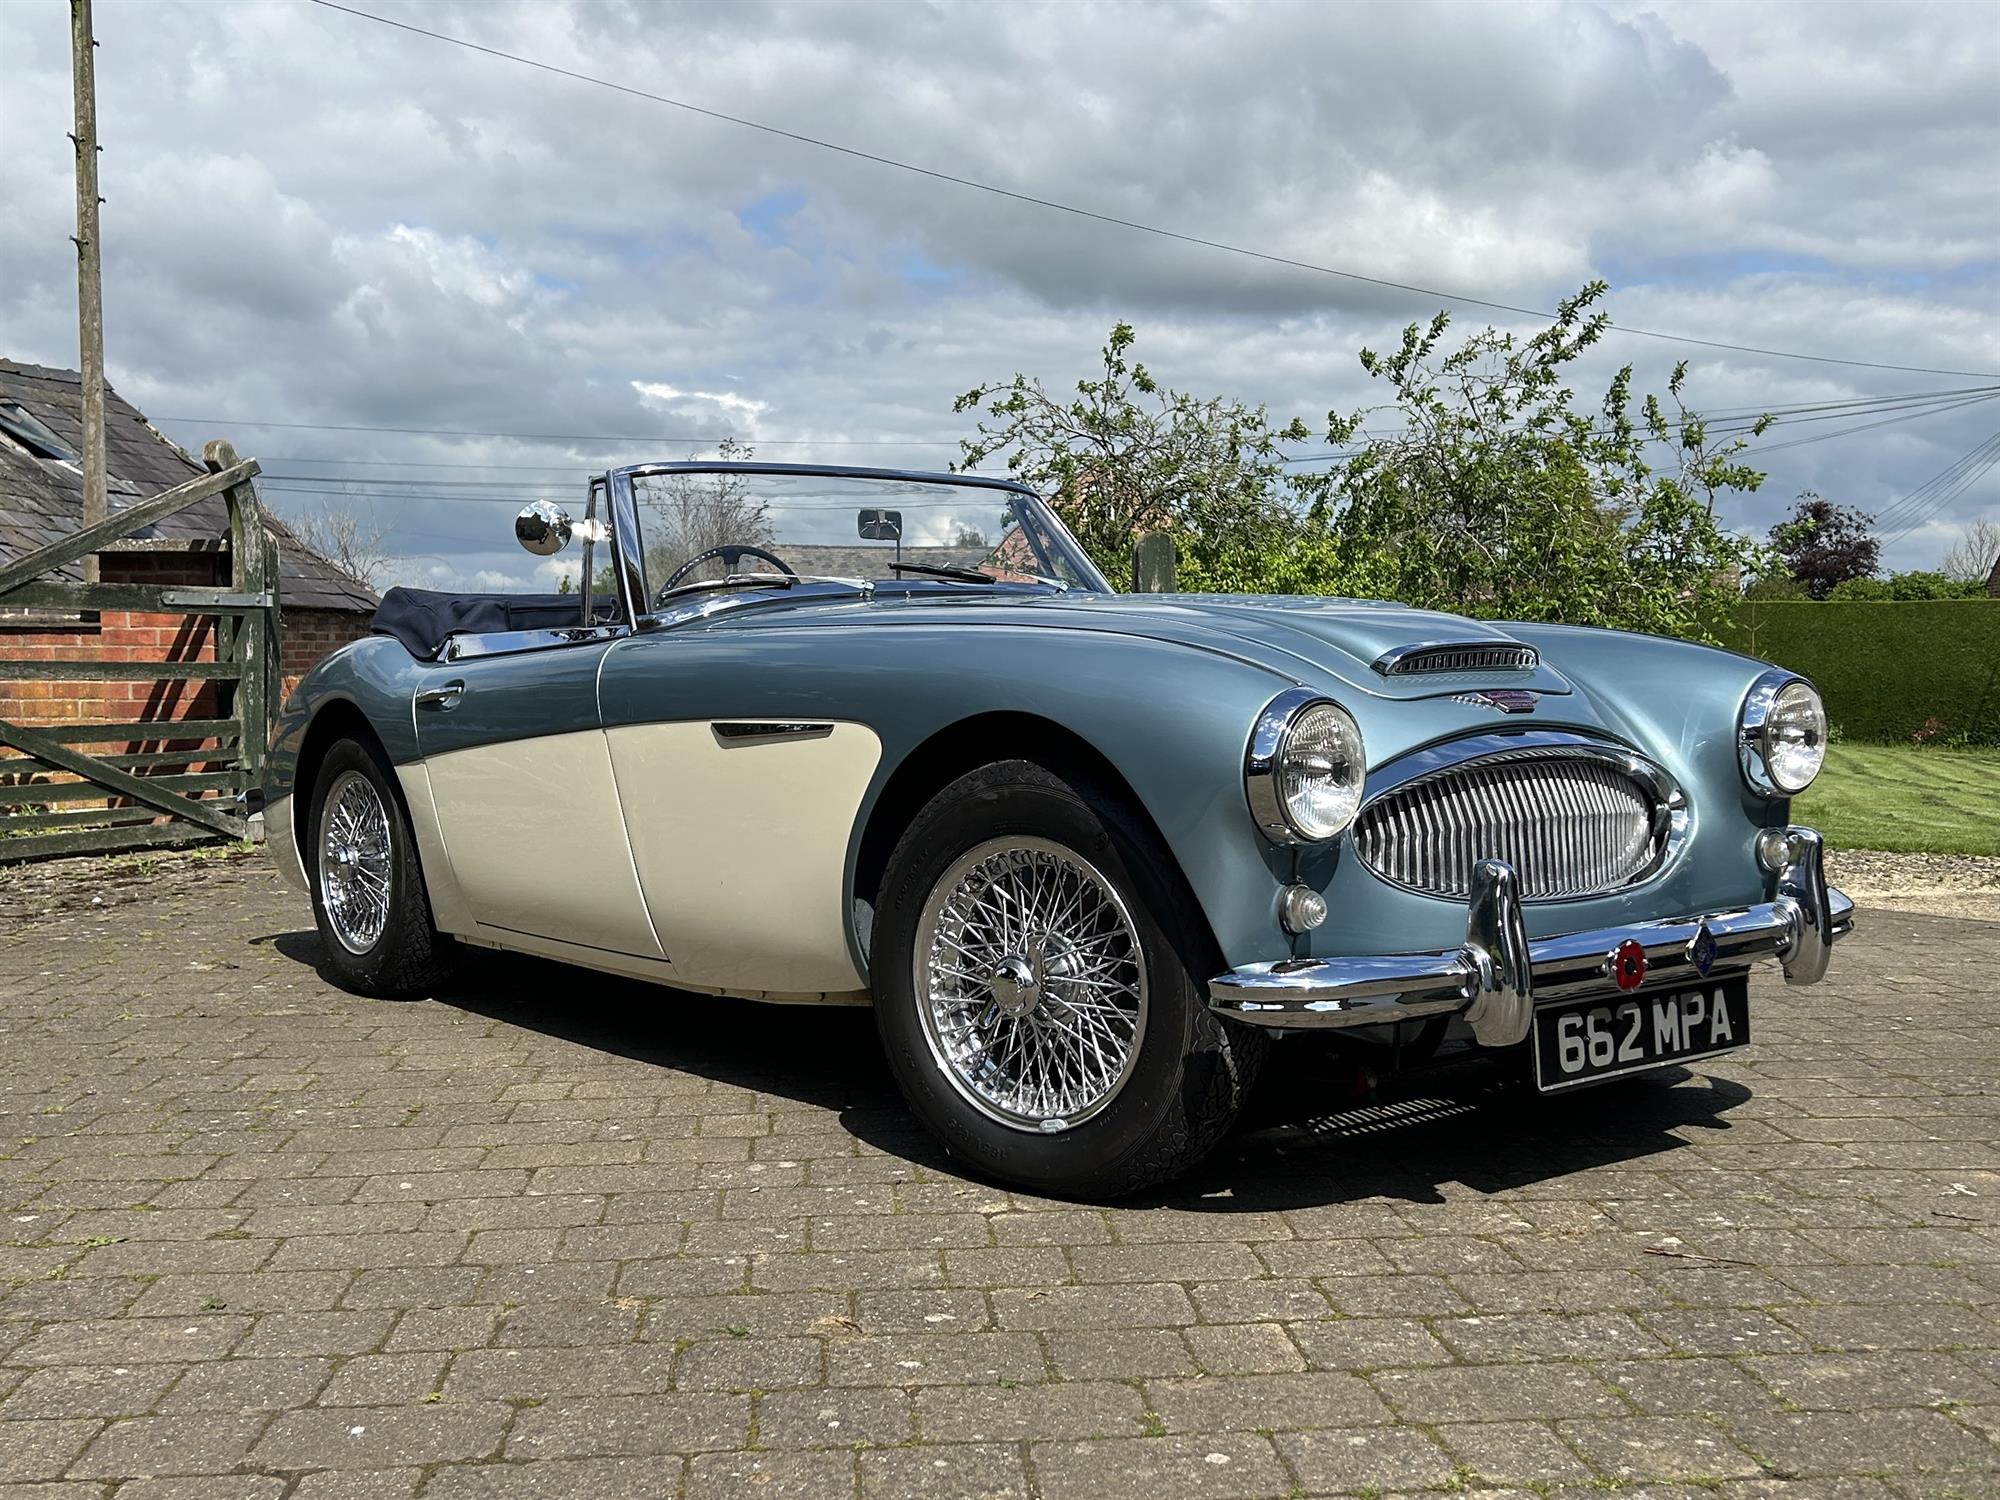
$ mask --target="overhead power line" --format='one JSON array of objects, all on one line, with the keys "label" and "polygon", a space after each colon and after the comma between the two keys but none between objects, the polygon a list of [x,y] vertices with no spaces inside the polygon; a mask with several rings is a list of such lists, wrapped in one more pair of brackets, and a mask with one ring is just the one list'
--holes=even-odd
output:
[{"label": "overhead power line", "polygon": [[[311,0],[326,9],[572,80],[840,155],[1101,224],[1294,269],[1447,302],[1550,321],[1554,313],[1392,280],[1165,228],[917,164],[783,128],[614,81],[327,0]],[[1686,346],[1843,366],[2000,380],[2000,374],[1903,365],[1702,339],[1612,323],[1611,331]]]},{"label": "overhead power line", "polygon": [[[554,443],[589,442],[624,443],[651,443],[711,447],[734,436],[650,435],[607,435],[547,434],[351,424],[285,422],[235,418],[163,416],[154,420],[196,425],[254,427],[272,429],[463,437]],[[782,439],[742,438],[734,440],[757,446],[957,446],[927,439],[873,439],[817,438]]]},{"label": "overhead power line", "polygon": [[1996,431],[1930,480],[1889,507],[1877,521],[1883,546],[1890,545],[1925,525],[1967,490],[2000,461],[2000,431]]},{"label": "overhead power line", "polygon": [[[1821,402],[1718,409],[1705,414],[1712,432],[1747,431],[1766,415],[1780,423],[1829,420],[1878,412],[1920,408],[1942,410],[2000,394],[2000,384]],[[695,436],[563,434],[351,424],[283,422],[244,418],[165,416],[156,420],[201,427],[254,427],[262,429],[477,438],[528,443],[601,443],[713,446],[721,439]],[[403,468],[524,469],[561,473],[580,472],[603,464],[543,465],[299,457],[269,460],[274,463],[301,463]],[[957,449],[957,440],[930,438],[802,438],[792,439],[742,438],[752,447],[819,447],[855,446]],[[1322,453],[1293,456],[1289,462],[1313,461],[1342,455]]]}]

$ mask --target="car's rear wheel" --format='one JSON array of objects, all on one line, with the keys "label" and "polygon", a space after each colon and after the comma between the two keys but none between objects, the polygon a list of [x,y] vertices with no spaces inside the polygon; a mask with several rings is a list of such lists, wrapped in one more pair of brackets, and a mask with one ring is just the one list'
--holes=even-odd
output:
[{"label": "car's rear wheel", "polygon": [[331,746],[319,766],[309,812],[308,832],[312,842],[311,886],[314,914],[329,966],[344,986],[371,995],[402,997],[429,993],[447,976],[449,941],[433,928],[413,831],[389,773],[372,746],[348,737]]},{"label": "car's rear wheel", "polygon": [[1206,1005],[1203,980],[1216,966],[1198,907],[1156,833],[1117,795],[1084,776],[1010,760],[980,768],[949,785],[918,813],[890,856],[878,902],[871,965],[878,1023],[894,1073],[914,1109],[957,1155],[986,1174],[1048,1193],[1117,1196],[1179,1174],[1213,1146],[1234,1118],[1262,1060],[1265,1038],[1219,1019]]}]

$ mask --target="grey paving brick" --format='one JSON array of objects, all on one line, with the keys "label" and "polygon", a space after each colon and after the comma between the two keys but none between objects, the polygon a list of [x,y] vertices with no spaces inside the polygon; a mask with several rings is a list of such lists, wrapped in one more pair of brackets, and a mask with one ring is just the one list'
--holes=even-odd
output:
[{"label": "grey paving brick", "polygon": [[1138,1392],[1129,1385],[1099,1382],[1067,1382],[1037,1385],[989,1384],[927,1387],[916,1398],[917,1422],[927,1442],[997,1442],[1138,1436],[1145,1430],[1142,1418],[1146,1407]]},{"label": "grey paving brick", "polygon": [[70,1477],[112,1479],[138,1476],[223,1474],[242,1464],[270,1418],[262,1413],[212,1414],[195,1421],[181,1416],[142,1417],[115,1421],[104,1428],[66,1471]]},{"label": "grey paving brick", "polygon": [[1598,1359],[1666,1354],[1668,1346],[1662,1338],[1642,1328],[1624,1313],[1543,1314],[1539,1313],[1504,1314],[1438,1319],[1430,1325],[1438,1337],[1470,1361],[1487,1362],[1523,1358]]},{"label": "grey paving brick", "polygon": [[346,1311],[271,1313],[257,1319],[249,1336],[232,1352],[247,1358],[321,1354],[356,1354],[379,1346],[396,1318],[389,1310]]},{"label": "grey paving brick", "polygon": [[638,1345],[609,1349],[478,1349],[454,1357],[445,1385],[446,1396],[452,1400],[523,1399],[569,1395],[645,1394],[668,1391],[675,1353],[671,1345]]},{"label": "grey paving brick", "polygon": [[1195,1320],[1194,1307],[1185,1289],[1172,1283],[1096,1287],[1062,1286],[997,1290],[991,1295],[995,1318],[1001,1328],[1046,1330],[1091,1327],[1114,1328],[1140,1328],[1192,1324]]},{"label": "grey paving brick", "polygon": [[1449,1363],[1453,1353],[1420,1323],[1385,1318],[1357,1318],[1291,1323],[1285,1327],[1311,1368],[1355,1371]]},{"label": "grey paving brick", "polygon": [[2000,1386],[1963,1363],[1917,1352],[1852,1352],[1758,1358],[1744,1363],[1744,1371],[1794,1407],[1815,1410],[1851,1411],[1884,1406],[1930,1406],[1948,1402],[1988,1402],[2000,1399]]},{"label": "grey paving brick", "polygon": [[277,1476],[238,1474],[234,1475],[205,1475],[190,1477],[134,1479],[119,1486],[118,1494],[128,1500],[277,1500],[285,1491],[287,1481]]},{"label": "grey paving brick", "polygon": [[836,1340],[826,1346],[827,1381],[832,1385],[889,1385],[911,1387],[935,1384],[991,1384],[1004,1380],[1026,1383],[1047,1379],[1047,1365],[1038,1339],[1024,1333],[991,1333],[983,1334],[901,1335]]},{"label": "grey paving brick", "polygon": [[1030,1454],[1045,1500],[1107,1500],[1112,1497],[1173,1495],[1179,1500],[1251,1500],[1288,1494],[1292,1481],[1267,1438],[1246,1434],[1230,1434],[1034,1444]]},{"label": "grey paving brick", "polygon": [[782,1453],[703,1454],[690,1463],[685,1492],[686,1500],[828,1500],[855,1494],[855,1457],[843,1453],[799,1451]]},{"label": "grey paving brick", "polygon": [[1376,1427],[1279,1434],[1275,1440],[1280,1453],[1309,1491],[1432,1489],[1453,1478],[1454,1459],[1429,1435],[1409,1427]]},{"label": "grey paving brick", "polygon": [[1484,1485],[1510,1485],[1589,1484],[1596,1478],[1590,1466],[1577,1457],[1547,1424],[1528,1422],[1473,1422],[1442,1424],[1431,1428],[1431,1435]]},{"label": "grey paving brick", "polygon": [[1170,1432],[1224,1432],[1246,1428],[1282,1430],[1386,1422],[1394,1419],[1372,1387],[1361,1377],[1339,1372],[1312,1372],[1301,1374],[1252,1375],[1219,1379],[1152,1379],[1143,1384],[1150,1406]]},{"label": "grey paving brick", "polygon": [[1628,1411],[1623,1399],[1592,1371],[1579,1365],[1463,1366],[1383,1370],[1372,1376],[1372,1384],[1405,1419],[1420,1423],[1449,1422],[1473,1413],[1490,1420],[1619,1414]]},{"label": "grey paving brick", "polygon": [[1201,1370],[1210,1375],[1239,1375],[1305,1370],[1307,1362],[1282,1325],[1273,1322],[1197,1326],[1186,1329],[1183,1334]]},{"label": "grey paving brick", "polygon": [[901,1389],[855,1387],[772,1392],[755,1399],[758,1443],[769,1448],[822,1447],[850,1448],[855,1445],[891,1446],[909,1441],[915,1434],[914,1399]]},{"label": "grey paving brick", "polygon": [[568,1500],[586,1496],[593,1500],[657,1500],[680,1493],[686,1464],[680,1459],[649,1455],[571,1460],[545,1460],[523,1463],[487,1463],[446,1467],[430,1475],[423,1485],[424,1500]]},{"label": "grey paving brick", "polygon": [[24,1365],[115,1365],[154,1362],[192,1362],[219,1358],[228,1353],[250,1330],[251,1320],[242,1316],[206,1316],[179,1318],[131,1318],[115,1320],[86,1320],[50,1327],[11,1352],[9,1361]]},{"label": "grey paving brick", "polygon": [[1179,1329],[1057,1330],[1045,1336],[1050,1359],[1060,1379],[1120,1379],[1150,1376],[1193,1376],[1198,1368]]},{"label": "grey paving brick", "polygon": [[329,1358],[281,1358],[214,1361],[190,1367],[157,1405],[165,1414],[281,1410],[306,1404],[326,1385],[334,1365]]},{"label": "grey paving brick", "polygon": [[746,1336],[699,1342],[682,1349],[674,1370],[675,1388],[685,1391],[718,1391],[791,1388],[819,1385],[822,1378],[822,1343],[814,1338],[751,1338]]},{"label": "grey paving brick", "polygon": [[182,1375],[182,1367],[168,1364],[147,1364],[124,1367],[84,1366],[56,1366],[33,1370],[0,1403],[0,1420],[84,1418],[138,1415],[151,1411],[162,1393]]},{"label": "grey paving brick", "polygon": [[429,1401],[440,1388],[449,1357],[441,1353],[401,1353],[397,1354],[368,1354],[344,1360],[317,1398],[318,1406],[384,1406]]},{"label": "grey paving brick", "polygon": [[1595,1372],[1622,1392],[1641,1411],[1655,1415],[1724,1412],[1756,1412],[1776,1409],[1777,1401],[1765,1382],[1750,1374],[1771,1361],[1740,1362],[1721,1358],[1668,1359],[1610,1362],[1597,1366]]},{"label": "grey paving brick", "polygon": [[15,1483],[57,1479],[73,1460],[105,1424],[90,1419],[52,1420],[0,1421],[0,1482]]},{"label": "grey paving brick", "polygon": [[713,1392],[669,1395],[557,1398],[519,1413],[505,1447],[509,1460],[555,1457],[590,1457],[623,1454],[678,1454],[745,1447],[749,1441],[751,1397]]},{"label": "grey paving brick", "polygon": [[427,1464],[477,1458],[496,1453],[513,1413],[511,1408],[497,1403],[441,1403],[408,1407],[288,1412],[272,1422],[250,1455],[252,1463],[275,1469],[372,1468]]},{"label": "grey paving brick", "polygon": [[928,1445],[902,1451],[863,1453],[859,1459],[862,1500],[1027,1500],[1032,1492],[1019,1449],[1015,1446],[978,1444]]}]

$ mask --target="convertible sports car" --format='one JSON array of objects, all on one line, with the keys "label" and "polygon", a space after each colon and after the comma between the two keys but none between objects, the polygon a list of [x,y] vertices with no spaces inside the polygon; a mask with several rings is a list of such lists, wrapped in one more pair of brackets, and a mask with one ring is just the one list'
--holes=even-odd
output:
[{"label": "convertible sports car", "polygon": [[1817,692],[1798,676],[1720,650],[1596,629],[1477,621],[1371,601],[1115,594],[1037,494],[995,478],[769,464],[669,463],[615,469],[592,481],[582,521],[540,501],[516,518],[517,538],[541,557],[581,539],[579,593],[469,597],[391,590],[370,637],[330,655],[304,679],[281,716],[266,803],[270,838],[312,904],[332,969],[358,991],[394,996],[430,990],[457,943],[518,950],[693,991],[786,1002],[873,1004],[890,1064],[911,1105],[958,1156],[989,1175],[1053,1193],[1116,1195],[1180,1172],[1223,1134],[1274,1037],[1332,1027],[1418,1055],[1449,1037],[1518,1061],[1547,1092],[1710,1056],[1746,1043],[1752,962],[1776,957],[1792,984],[1819,980],[1853,905],[1825,883],[1819,835],[1788,823],[1789,802],[1819,771],[1827,727]]}]

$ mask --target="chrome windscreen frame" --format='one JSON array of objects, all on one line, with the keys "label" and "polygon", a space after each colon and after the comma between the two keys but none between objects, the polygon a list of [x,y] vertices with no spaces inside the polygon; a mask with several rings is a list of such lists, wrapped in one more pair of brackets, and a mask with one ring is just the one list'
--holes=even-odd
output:
[{"label": "chrome windscreen frame", "polygon": [[[1487,732],[1443,741],[1398,758],[1370,774],[1361,804],[1349,830],[1359,826],[1372,808],[1384,798],[1432,778],[1473,767],[1536,760],[1585,760],[1614,769],[1645,786],[1653,805],[1655,854],[1651,861],[1627,880],[1605,890],[1553,897],[1522,897],[1523,904],[1546,905],[1597,899],[1639,887],[1665,875],[1681,857],[1692,829],[1692,815],[1683,789],[1666,769],[1628,746],[1563,729]],[[1359,858],[1361,868],[1391,887],[1425,899],[1450,901],[1459,899],[1403,883]]]},{"label": "chrome windscreen frame", "polygon": [[611,536],[610,549],[615,585],[628,622],[636,628],[652,607],[648,592],[636,496],[632,480],[633,470],[629,469],[613,469],[605,475]]}]

